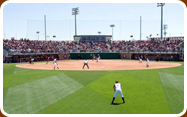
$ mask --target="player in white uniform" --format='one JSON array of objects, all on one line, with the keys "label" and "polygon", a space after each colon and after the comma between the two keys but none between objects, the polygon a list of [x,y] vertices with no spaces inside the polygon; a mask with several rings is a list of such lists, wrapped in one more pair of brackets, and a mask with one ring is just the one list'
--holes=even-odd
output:
[{"label": "player in white uniform", "polygon": [[31,59],[31,64],[34,64],[34,58]]},{"label": "player in white uniform", "polygon": [[89,70],[88,62],[87,59],[85,59],[84,64],[82,68],[83,70],[84,68],[85,64]]},{"label": "player in white uniform", "polygon": [[120,81],[116,80],[116,84],[115,82],[113,89],[114,87],[114,94],[113,99],[111,103],[113,104],[114,101],[117,94],[119,93],[123,101],[124,104],[125,102],[124,97],[122,91],[122,85],[118,82]]},{"label": "player in white uniform", "polygon": [[99,54],[98,53],[97,62],[99,62],[100,58]]},{"label": "player in white uniform", "polygon": [[58,69],[59,69],[56,58],[55,58],[53,63],[54,65],[54,70],[56,66]]},{"label": "player in white uniform", "polygon": [[146,62],[146,66],[149,67],[149,59],[147,58]]},{"label": "player in white uniform", "polygon": [[142,63],[142,60],[139,56],[139,63]]}]

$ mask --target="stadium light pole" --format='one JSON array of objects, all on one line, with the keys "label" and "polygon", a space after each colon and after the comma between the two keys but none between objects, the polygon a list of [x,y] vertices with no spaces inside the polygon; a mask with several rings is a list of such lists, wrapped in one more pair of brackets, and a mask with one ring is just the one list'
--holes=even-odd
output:
[{"label": "stadium light pole", "polygon": [[165,3],[157,3],[157,7],[161,7],[161,33],[160,37],[161,35],[161,41],[163,37],[163,5],[164,7]]},{"label": "stadium light pole", "polygon": [[[50,39],[50,36],[48,35],[45,37]],[[46,41],[46,40],[45,39],[45,41]]]},{"label": "stadium light pole", "polygon": [[79,13],[79,7],[75,7],[77,8],[72,8],[72,15],[75,15],[75,37],[77,34],[77,30],[76,27],[77,29],[76,22],[76,15],[80,14]]},{"label": "stadium light pole", "polygon": [[38,41],[39,39],[39,31],[35,32],[38,34]]},{"label": "stadium light pole", "polygon": [[167,32],[166,31],[168,27],[167,24],[164,24],[164,36],[166,36]]},{"label": "stadium light pole", "polygon": [[113,27],[115,27],[115,25],[113,24],[109,26],[112,27],[112,41],[113,39]]},{"label": "stadium light pole", "polygon": [[99,36],[101,33],[99,30],[98,32]]},{"label": "stadium light pole", "polygon": [[142,17],[140,15],[140,40],[141,42],[142,30]]}]

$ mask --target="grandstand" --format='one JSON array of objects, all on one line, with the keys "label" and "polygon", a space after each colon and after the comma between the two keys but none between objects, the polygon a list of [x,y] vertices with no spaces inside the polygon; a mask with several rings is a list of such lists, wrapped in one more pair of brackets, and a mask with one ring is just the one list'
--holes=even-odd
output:
[{"label": "grandstand", "polygon": [[[91,36],[87,35],[78,36],[74,36],[75,40],[73,41],[48,41],[23,39],[17,40],[13,38],[11,39],[3,39],[3,63],[12,62],[27,62],[31,55],[37,61],[45,60],[46,55],[47,56],[56,57],[61,60],[67,59],[71,57],[71,59],[77,59],[78,55],[82,55],[82,59],[91,59],[91,54],[100,54],[102,59],[137,59],[140,57],[145,60],[147,56],[151,60],[155,59],[157,55],[159,55],[159,59],[165,61],[172,61],[170,60],[179,61],[183,61],[184,55],[184,37],[170,37],[164,38],[161,41],[160,38],[151,38],[147,40],[130,40],[126,41],[126,40],[119,41],[111,40],[111,36],[95,35]],[[110,52],[110,56],[108,56],[109,54]]]}]

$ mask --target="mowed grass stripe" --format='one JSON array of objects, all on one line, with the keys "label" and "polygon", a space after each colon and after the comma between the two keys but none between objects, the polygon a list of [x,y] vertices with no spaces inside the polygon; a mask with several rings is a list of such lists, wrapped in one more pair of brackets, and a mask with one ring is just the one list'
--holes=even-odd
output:
[{"label": "mowed grass stripe", "polygon": [[[15,65],[13,64],[6,64],[8,65],[3,65],[3,89],[7,88],[8,86],[9,88],[9,84],[11,81],[12,76],[13,78],[13,74],[15,70]],[[5,78],[6,78],[6,79],[5,80]]]},{"label": "mowed grass stripe", "polygon": [[[40,79],[45,78],[56,75],[66,72],[67,71],[61,71],[57,70],[53,71],[47,70],[39,70],[29,69],[19,68],[14,65],[7,65],[9,66],[3,65],[6,66],[6,70],[3,71],[3,83],[4,81],[3,89],[17,85],[23,84],[25,83],[34,81]],[[8,78],[7,76],[8,74]],[[8,70],[9,69],[11,70]]]},{"label": "mowed grass stripe", "polygon": [[27,69],[15,67],[14,74],[25,72],[29,71],[29,69]]},{"label": "mowed grass stripe", "polygon": [[163,87],[169,103],[172,113],[178,113],[182,112],[183,108],[184,107],[180,105],[184,105],[184,76],[182,75],[175,74],[164,72],[159,72],[161,82]]},{"label": "mowed grass stripe", "polygon": [[[114,93],[113,86],[115,82],[115,80],[119,80],[122,85],[122,88],[126,103],[125,104],[121,104],[120,105],[123,110],[122,114],[123,113],[133,113],[140,114],[145,113],[143,114],[151,113],[155,113],[153,114],[160,113],[171,113],[170,110],[169,105],[161,84],[159,84],[155,81],[157,83],[147,81],[145,80],[134,78],[131,76],[126,75],[118,73],[119,72],[113,72],[109,74],[108,74],[101,78],[91,83],[88,87],[96,92],[108,100],[108,105],[105,106],[109,106],[109,105],[112,100],[113,95]],[[120,103],[122,103],[121,97],[118,95],[116,98],[115,103],[119,104]],[[150,77],[146,77],[144,78],[148,78]],[[140,74],[143,75],[143,74],[144,73]],[[154,79],[153,77],[152,81]]]},{"label": "mowed grass stripe", "polygon": [[73,79],[78,82],[85,86],[94,81],[98,79],[111,72],[112,71],[68,71],[63,74],[65,74]]},{"label": "mowed grass stripe", "polygon": [[[65,73],[67,75],[78,82],[84,85],[84,87],[74,93],[73,93],[53,104],[43,110],[39,111],[38,113],[54,113],[72,114],[85,114],[85,113],[89,114],[96,113],[94,114],[101,113],[121,113],[122,111],[116,111],[115,108],[108,107],[109,104],[110,106],[110,101],[108,100],[106,100],[106,98],[101,96],[101,95],[94,91],[89,88],[88,89],[89,84],[98,79],[99,79],[109,73],[111,73],[108,71],[69,71]],[[118,109],[120,110],[120,108]],[[54,111],[51,111],[52,110]]]},{"label": "mowed grass stripe", "polygon": [[41,110],[52,104],[65,97],[78,90],[84,86],[75,81],[69,77],[63,74],[58,74],[60,75],[52,76],[47,78],[41,79],[26,83],[14,86],[9,88],[5,97],[4,106],[5,113],[6,112],[11,114],[12,113],[16,114],[17,113],[36,113]]},{"label": "mowed grass stripe", "polygon": [[61,100],[38,112],[40,114],[101,114],[105,113],[110,114],[129,113],[125,111],[124,108],[120,108],[122,107],[118,105],[116,106],[111,105],[109,100],[99,94],[86,86],[87,87],[84,87],[74,93],[71,94]]}]

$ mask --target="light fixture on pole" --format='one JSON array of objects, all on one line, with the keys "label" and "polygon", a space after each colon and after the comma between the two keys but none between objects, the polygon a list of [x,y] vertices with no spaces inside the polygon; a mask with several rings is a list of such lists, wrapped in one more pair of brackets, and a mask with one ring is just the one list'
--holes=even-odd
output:
[{"label": "light fixture on pole", "polygon": [[152,37],[152,34],[150,34],[150,37]]},{"label": "light fixture on pole", "polygon": [[99,36],[101,33],[99,30],[98,32]]},{"label": "light fixture on pole", "polygon": [[130,35],[131,40],[133,40],[133,35]]},{"label": "light fixture on pole", "polygon": [[38,41],[39,39],[39,31],[35,32],[38,34]]},{"label": "light fixture on pole", "polygon": [[148,38],[150,37],[146,36],[147,40],[148,40]]},{"label": "light fixture on pole", "polygon": [[115,27],[115,25],[113,24],[109,26],[112,27],[112,41],[113,39],[113,27]]},{"label": "light fixture on pole", "polygon": [[57,38],[56,37],[56,35],[53,35],[53,39]]},{"label": "light fixture on pole", "polygon": [[163,6],[166,4],[164,3],[157,3],[157,7],[161,7],[161,41],[163,37]]},{"label": "light fixture on pole", "polygon": [[79,7],[75,7],[77,8],[72,8],[72,15],[75,15],[75,37],[77,34],[77,30],[76,27],[77,29],[76,22],[76,15],[80,14],[79,13]]}]

